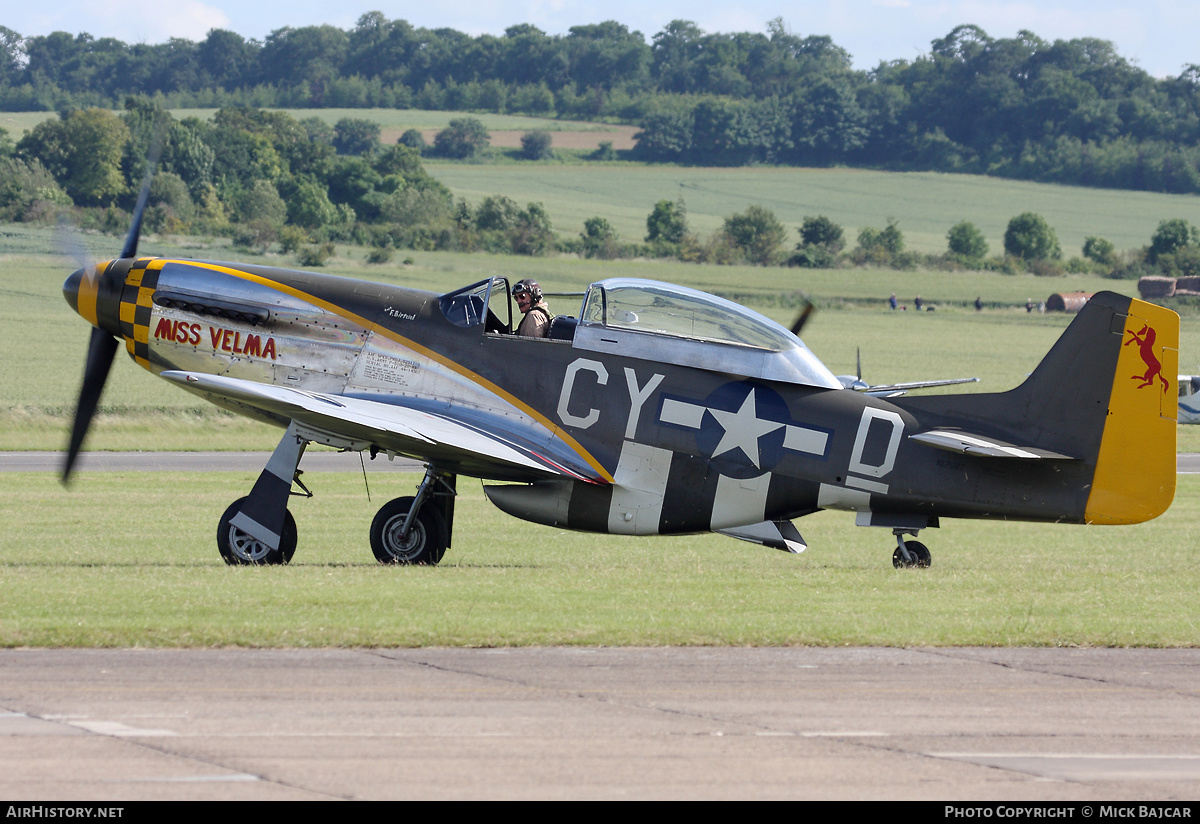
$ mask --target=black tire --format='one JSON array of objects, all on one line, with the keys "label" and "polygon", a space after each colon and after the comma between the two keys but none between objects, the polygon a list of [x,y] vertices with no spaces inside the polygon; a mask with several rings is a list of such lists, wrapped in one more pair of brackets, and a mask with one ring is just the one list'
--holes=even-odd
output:
[{"label": "black tire", "polygon": [[370,538],[373,554],[381,564],[407,564],[436,565],[442,559],[448,544],[448,532],[442,515],[432,506],[422,506],[415,517],[406,541],[399,541],[399,535],[414,498],[410,497],[400,497],[382,506],[371,523]]},{"label": "black tire", "polygon": [[277,549],[272,549],[231,524],[246,498],[241,498],[229,506],[220,519],[217,534],[218,548],[223,559],[228,565],[273,565],[289,563],[295,552],[298,540],[298,535],[295,521],[290,511],[286,511],[283,532],[281,536],[281,546]]},{"label": "black tire", "polygon": [[905,546],[914,560],[906,563],[898,546],[893,555],[893,567],[898,568],[929,568],[931,564],[931,555],[928,549],[923,543],[916,541],[906,541]]}]

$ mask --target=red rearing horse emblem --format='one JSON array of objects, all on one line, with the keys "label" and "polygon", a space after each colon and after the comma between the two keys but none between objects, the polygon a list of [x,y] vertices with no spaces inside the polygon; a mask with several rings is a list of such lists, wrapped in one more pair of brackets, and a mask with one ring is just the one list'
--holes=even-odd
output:
[{"label": "red rearing horse emblem", "polygon": [[1143,375],[1132,375],[1130,379],[1143,381],[1138,388],[1152,386],[1156,377],[1162,382],[1164,394],[1168,391],[1169,383],[1162,373],[1162,363],[1154,353],[1153,348],[1156,338],[1156,331],[1147,324],[1138,332],[1130,332],[1131,339],[1125,342],[1125,347],[1136,343],[1141,357],[1148,368]]}]

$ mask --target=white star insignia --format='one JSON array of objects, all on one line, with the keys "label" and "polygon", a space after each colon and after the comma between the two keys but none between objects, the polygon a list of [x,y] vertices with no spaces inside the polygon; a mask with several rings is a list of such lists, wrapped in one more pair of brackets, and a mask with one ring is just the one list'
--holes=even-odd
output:
[{"label": "white star insignia", "polygon": [[715,457],[738,448],[742,450],[755,468],[760,468],[759,438],[784,426],[781,422],[758,419],[756,412],[755,390],[751,389],[738,411],[732,412],[710,408],[708,410],[725,430],[721,439],[713,453]]}]

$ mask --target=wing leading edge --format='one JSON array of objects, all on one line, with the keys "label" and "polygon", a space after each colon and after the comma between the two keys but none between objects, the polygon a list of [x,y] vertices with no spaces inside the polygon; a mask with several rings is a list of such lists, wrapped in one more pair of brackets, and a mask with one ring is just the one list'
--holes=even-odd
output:
[{"label": "wing leading edge", "polygon": [[274,418],[292,420],[315,436],[313,440],[342,448],[365,449],[369,447],[452,466],[468,475],[507,480],[534,480],[549,477],[566,477],[596,483],[606,482],[589,464],[536,422],[529,423],[525,431],[514,431],[510,426],[502,427],[496,422],[456,415],[452,408],[425,409],[359,398],[326,394],[221,376],[168,369],[160,376],[221,405],[249,407]]}]

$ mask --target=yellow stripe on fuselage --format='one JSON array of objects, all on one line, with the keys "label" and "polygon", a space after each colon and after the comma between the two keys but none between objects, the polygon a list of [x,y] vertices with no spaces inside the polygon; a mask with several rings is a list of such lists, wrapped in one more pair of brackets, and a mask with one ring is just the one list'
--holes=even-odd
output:
[{"label": "yellow stripe on fuselage", "polygon": [[1092,487],[1085,510],[1085,522],[1099,524],[1130,524],[1146,521],[1163,513],[1173,501],[1176,481],[1176,437],[1178,401],[1179,317],[1171,310],[1133,299],[1125,325]]}]

